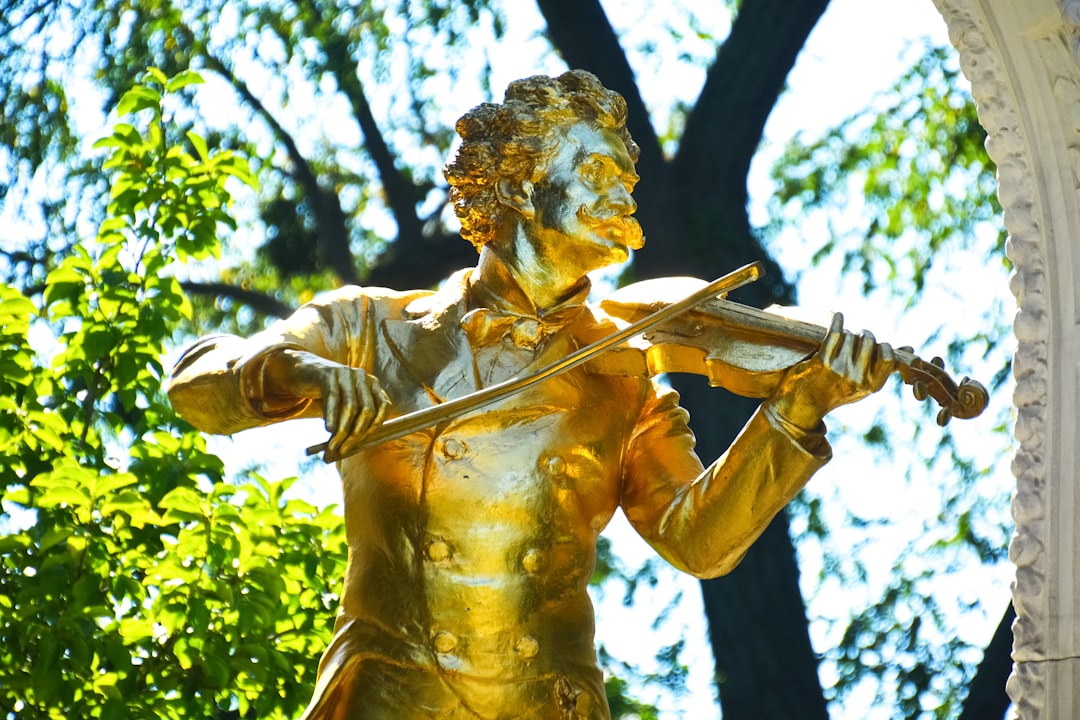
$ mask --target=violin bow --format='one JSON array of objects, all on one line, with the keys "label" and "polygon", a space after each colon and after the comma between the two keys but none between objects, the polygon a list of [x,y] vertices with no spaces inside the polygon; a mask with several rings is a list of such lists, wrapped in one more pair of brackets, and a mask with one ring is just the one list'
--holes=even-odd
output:
[{"label": "violin bow", "polygon": [[[597,355],[710,299],[728,293],[757,280],[765,274],[763,266],[757,262],[746,265],[711,282],[685,298],[664,307],[625,328],[582,348],[528,376],[512,378],[455,399],[393,418],[370,430],[359,444],[352,447],[344,457],[369,447],[405,436],[459,416],[518,393],[543,381],[562,374],[581,365]],[[324,442],[307,448],[306,454],[310,456],[325,452],[330,443]]]}]

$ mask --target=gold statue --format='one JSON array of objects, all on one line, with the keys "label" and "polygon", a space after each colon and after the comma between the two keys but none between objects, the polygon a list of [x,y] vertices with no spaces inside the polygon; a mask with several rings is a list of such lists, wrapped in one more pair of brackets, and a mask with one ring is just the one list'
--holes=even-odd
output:
[{"label": "gold statue", "polygon": [[638,149],[625,128],[625,101],[584,71],[553,78],[535,77],[510,84],[503,104],[481,104],[457,122],[463,145],[445,170],[463,233],[480,251],[477,267],[455,273],[438,292],[347,287],[323,296],[253,337],[210,336],[197,342],[180,359],[167,389],[179,413],[205,432],[229,433],[290,418],[323,417],[330,435],[324,457],[337,462],[342,477],[349,559],[334,637],[322,660],[315,695],[302,718],[368,720],[439,718],[609,718],[603,681],[593,645],[594,616],[587,590],[598,535],[618,508],[658,553],[675,566],[702,578],[730,572],[773,517],[831,456],[821,417],[829,410],[877,391],[899,362],[891,346],[843,330],[838,315],[817,351],[778,375],[761,406],[726,453],[704,469],[676,393],[652,381],[649,370],[614,372],[586,362],[466,413],[390,440],[364,445],[365,436],[386,421],[524,377],[625,326],[623,319],[586,303],[590,271],[623,261],[644,242],[632,198]]}]

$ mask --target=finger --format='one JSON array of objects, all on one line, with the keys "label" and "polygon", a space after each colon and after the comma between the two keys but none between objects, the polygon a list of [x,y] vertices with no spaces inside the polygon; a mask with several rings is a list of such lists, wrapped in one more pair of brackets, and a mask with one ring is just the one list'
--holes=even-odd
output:
[{"label": "finger", "polygon": [[340,406],[344,399],[338,387],[336,373],[330,371],[326,381],[328,389],[326,394],[332,399],[324,409],[324,418],[330,437],[327,443],[327,449],[324,454],[328,462],[337,457],[337,451],[340,426]]},{"label": "finger", "polygon": [[358,371],[353,374],[353,382],[359,394],[359,405],[357,413],[352,422],[352,436],[359,438],[365,434],[375,415],[374,400],[369,378],[363,371]]},{"label": "finger", "polygon": [[884,342],[878,345],[879,355],[879,361],[883,364],[889,366],[891,371],[897,362],[895,352],[890,343]]},{"label": "finger", "polygon": [[355,374],[353,380],[356,384],[355,388],[357,393],[361,395],[359,399],[360,409],[352,425],[352,431],[342,444],[340,451],[342,457],[353,454],[362,443],[371,429],[381,424],[390,411],[390,400],[376,378],[370,375]]},{"label": "finger", "polygon": [[875,367],[874,387],[875,391],[880,389],[885,383],[896,368],[896,359],[894,351],[892,347],[889,343],[881,343],[878,347],[878,361]]},{"label": "finger", "polygon": [[860,379],[865,378],[870,378],[872,374],[874,358],[877,345],[874,335],[870,331],[864,330],[858,335],[856,342],[856,354],[854,359],[856,364],[856,371]]},{"label": "finger", "polygon": [[324,423],[327,431],[332,436],[336,433],[337,427],[337,409],[339,402],[339,394],[336,389],[336,385],[334,381],[334,373],[328,370],[327,374],[323,379],[323,395],[322,399]]},{"label": "finger", "polygon": [[842,350],[844,337],[843,328],[843,314],[838,312],[833,314],[829,330],[823,343],[820,353],[822,358],[827,362],[834,360]]},{"label": "finger", "polygon": [[330,442],[330,446],[336,456],[340,456],[342,446],[351,434],[352,423],[357,411],[356,398],[348,376],[350,373],[346,370],[334,372],[334,386],[340,398],[337,407],[337,412],[335,421],[336,427]]},{"label": "finger", "polygon": [[338,458],[334,441],[337,436],[338,426],[338,409],[341,401],[341,397],[336,385],[335,374],[329,370],[322,380],[323,384],[324,422],[327,430],[331,435],[326,442],[322,457],[323,461],[328,464],[335,462]]},{"label": "finger", "polygon": [[386,420],[392,408],[392,404],[388,395],[379,385],[376,395],[378,404],[378,409],[376,417],[372,426],[379,426]]}]

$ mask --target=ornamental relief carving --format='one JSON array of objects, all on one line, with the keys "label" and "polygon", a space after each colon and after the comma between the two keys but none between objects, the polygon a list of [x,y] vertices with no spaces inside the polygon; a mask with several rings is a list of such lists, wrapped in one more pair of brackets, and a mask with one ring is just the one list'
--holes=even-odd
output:
[{"label": "ornamental relief carving", "polygon": [[[1050,324],[1046,257],[1044,208],[1038,204],[1038,182],[1022,112],[1033,108],[1021,106],[1012,84],[1015,68],[1006,68],[993,10],[986,0],[934,0],[948,25],[951,41],[959,51],[962,68],[971,83],[981,122],[988,132],[987,150],[998,166],[999,193],[1008,233],[1007,253],[1015,268],[1010,284],[1019,306],[1013,325],[1018,344],[1014,360],[1016,421],[1014,433],[1019,445],[1011,467],[1018,483],[1011,509],[1016,526],[1009,553],[1017,568],[1013,596],[1018,617],[1014,625],[1014,670],[1007,687],[1019,718],[1037,718],[1046,704],[1047,672],[1046,653],[1049,623],[1047,558],[1047,448]],[[1070,118],[1080,117],[1080,94],[1076,58],[1080,56],[1080,0],[1063,0],[1060,15],[1053,13],[1040,28],[1031,28],[1058,104]],[[1065,141],[1074,181],[1080,176],[1076,143]],[[1023,97],[1026,103],[1047,99]],[[1077,138],[1073,124],[1067,137]]]}]

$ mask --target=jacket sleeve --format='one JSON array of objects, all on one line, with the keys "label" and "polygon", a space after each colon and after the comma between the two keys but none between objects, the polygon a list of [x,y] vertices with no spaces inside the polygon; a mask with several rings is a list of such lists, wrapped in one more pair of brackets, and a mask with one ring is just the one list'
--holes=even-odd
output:
[{"label": "jacket sleeve", "polygon": [[267,360],[274,354],[290,348],[307,351],[342,364],[360,366],[367,346],[371,341],[369,301],[359,288],[349,287],[327,294],[303,306],[287,319],[277,321],[265,330],[247,339],[229,335],[212,335],[201,338],[182,353],[164,386],[177,413],[203,432],[226,434],[286,419],[318,416],[321,411],[309,398],[293,396],[283,389],[269,386],[263,373]]},{"label": "jacket sleeve", "polygon": [[699,577],[717,577],[733,569],[772,519],[831,457],[831,449],[824,435],[824,424],[809,432],[792,426],[772,411],[767,402],[757,410],[728,450],[706,469],[694,451],[695,439],[687,424],[688,414],[678,404],[678,394],[671,390],[658,390],[645,404],[628,450],[623,481],[622,508],[633,527],[665,559],[678,568]]}]

